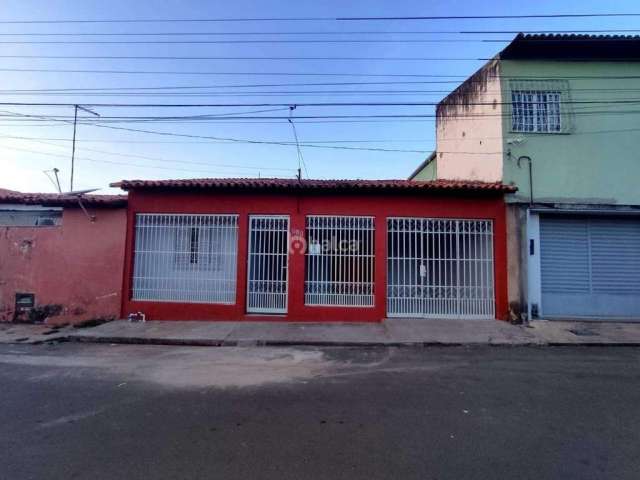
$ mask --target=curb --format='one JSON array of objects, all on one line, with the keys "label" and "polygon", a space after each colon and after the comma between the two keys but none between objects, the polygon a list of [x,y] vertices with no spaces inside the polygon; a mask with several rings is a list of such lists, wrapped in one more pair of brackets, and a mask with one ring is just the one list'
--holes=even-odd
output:
[{"label": "curb", "polygon": [[292,347],[297,346],[320,347],[406,347],[420,348],[435,346],[488,346],[497,347],[542,346],[546,344],[534,341],[518,343],[498,342],[444,342],[434,341],[418,342],[412,341],[368,342],[346,341],[323,341],[305,340],[301,341],[287,340],[224,340],[214,339],[208,340],[198,339],[188,340],[184,339],[168,338],[163,339],[155,338],[125,337],[103,337],[69,336],[64,339],[57,339],[64,341],[82,343],[99,343],[122,344],[185,346],[220,347]]}]

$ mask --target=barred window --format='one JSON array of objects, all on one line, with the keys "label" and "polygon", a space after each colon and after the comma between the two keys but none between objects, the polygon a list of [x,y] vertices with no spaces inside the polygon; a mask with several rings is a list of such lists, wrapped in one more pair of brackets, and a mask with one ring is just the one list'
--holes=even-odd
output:
[{"label": "barred window", "polygon": [[374,219],[370,217],[342,216],[306,216],[306,238],[307,244],[305,286],[305,305],[311,305],[374,306]]},{"label": "barred window", "polygon": [[552,133],[557,133],[562,131],[561,101],[562,96],[560,91],[540,91],[514,90],[512,93],[512,131],[517,132]]},{"label": "barred window", "polygon": [[238,215],[193,215],[137,214],[136,219],[136,236],[134,257],[133,300],[172,301],[199,303],[234,303],[236,294]]},{"label": "barred window", "polygon": [[191,269],[196,269],[215,271],[219,270],[222,264],[222,259],[223,253],[220,248],[220,242],[216,235],[217,231],[210,227],[215,225],[203,225],[196,227],[187,227],[175,230],[175,246],[174,261],[176,268],[180,270]]}]

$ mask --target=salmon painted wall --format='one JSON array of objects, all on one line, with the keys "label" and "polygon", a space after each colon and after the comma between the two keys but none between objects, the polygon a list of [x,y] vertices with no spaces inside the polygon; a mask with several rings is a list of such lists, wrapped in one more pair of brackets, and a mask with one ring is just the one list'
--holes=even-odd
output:
[{"label": "salmon painted wall", "polygon": [[451,105],[439,108],[442,114],[438,116],[436,123],[437,157],[437,179],[454,179],[477,180],[489,182],[501,181],[503,176],[502,164],[503,156],[502,124],[501,119],[503,112],[499,65],[494,61],[488,63],[482,70],[473,76],[464,84],[460,93],[456,91],[449,96]]},{"label": "salmon painted wall", "polygon": [[47,323],[75,323],[101,317],[118,317],[120,312],[126,226],[126,208],[106,209],[89,209],[90,213],[96,215],[96,222],[91,222],[79,208],[64,208],[61,225],[48,227],[0,227],[0,321],[14,320],[15,293],[34,293],[37,309],[60,305],[61,313],[47,318]]},{"label": "salmon painted wall", "polygon": [[[505,205],[502,196],[427,195],[389,194],[305,194],[162,192],[131,191],[129,195],[127,226],[127,242],[121,316],[125,316],[132,312],[142,311],[151,320],[232,320],[309,321],[351,321],[378,322],[386,318],[386,276],[387,236],[386,219],[391,216],[478,219],[490,219],[494,221],[494,272],[496,291],[496,318],[507,319]],[[374,217],[375,227],[374,307],[304,306],[304,286],[305,258],[303,253],[295,250],[289,254],[288,314],[282,316],[250,315],[246,314],[248,233],[248,215],[290,215],[290,230],[292,235],[305,235],[305,215],[366,215]],[[148,301],[135,301],[131,299],[131,281],[133,269],[133,247],[135,243],[135,217],[137,213],[194,214],[239,214],[237,287],[235,304],[214,304]]]}]

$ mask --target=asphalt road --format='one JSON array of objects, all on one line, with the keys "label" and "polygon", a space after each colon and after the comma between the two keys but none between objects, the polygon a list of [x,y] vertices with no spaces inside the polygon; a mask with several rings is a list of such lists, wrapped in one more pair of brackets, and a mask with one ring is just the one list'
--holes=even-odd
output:
[{"label": "asphalt road", "polygon": [[50,346],[0,346],[0,479],[30,479],[311,479],[617,479],[640,479],[640,348],[542,348],[460,347],[412,349],[287,349],[191,348],[62,344]]}]

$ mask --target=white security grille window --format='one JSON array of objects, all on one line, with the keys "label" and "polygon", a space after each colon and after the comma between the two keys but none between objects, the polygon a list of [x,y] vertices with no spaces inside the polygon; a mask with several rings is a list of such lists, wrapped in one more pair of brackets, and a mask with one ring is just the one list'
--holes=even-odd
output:
[{"label": "white security grille window", "polygon": [[197,303],[235,303],[236,289],[238,215],[189,215],[137,214],[136,219],[133,286],[133,300],[169,301]]},{"label": "white security grille window", "polygon": [[516,132],[556,133],[561,131],[561,116],[560,112],[561,96],[561,92],[539,91],[512,91],[512,98],[513,109],[512,118],[512,129]]},{"label": "white security grille window", "polygon": [[494,318],[493,243],[493,226],[491,221],[484,220],[431,219],[427,218],[388,218],[387,261],[387,308],[389,316],[400,317],[406,316],[448,318]]},{"label": "white security grille window", "polygon": [[516,80],[509,81],[511,97],[511,131],[526,133],[568,133],[571,129],[571,119],[569,87],[566,80]]},{"label": "white security grille window", "polygon": [[307,243],[305,289],[305,305],[374,306],[374,219],[370,217],[342,216],[306,216],[306,239]]}]

